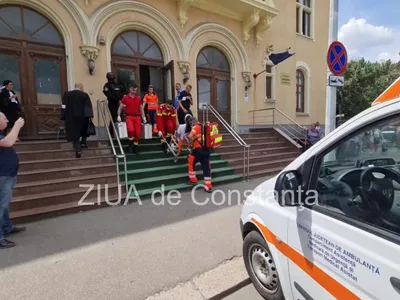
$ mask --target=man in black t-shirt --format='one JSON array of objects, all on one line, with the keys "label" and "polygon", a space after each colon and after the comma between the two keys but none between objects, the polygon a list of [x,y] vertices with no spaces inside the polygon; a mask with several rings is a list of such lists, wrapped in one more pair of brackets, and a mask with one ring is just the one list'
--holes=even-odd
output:
[{"label": "man in black t-shirt", "polygon": [[4,249],[13,247],[17,244],[8,240],[7,241],[6,237],[25,231],[26,227],[14,227],[10,219],[9,212],[10,205],[13,195],[13,190],[16,183],[19,166],[19,160],[14,145],[17,141],[20,130],[24,125],[24,121],[21,117],[16,121],[10,132],[5,136],[4,131],[7,127],[8,120],[4,114],[0,111],[0,249]]},{"label": "man in black t-shirt", "polygon": [[179,124],[185,124],[185,115],[188,114],[193,115],[190,108],[193,103],[193,99],[191,93],[192,87],[191,85],[187,85],[185,90],[180,93],[179,97],[179,101],[178,118]]}]

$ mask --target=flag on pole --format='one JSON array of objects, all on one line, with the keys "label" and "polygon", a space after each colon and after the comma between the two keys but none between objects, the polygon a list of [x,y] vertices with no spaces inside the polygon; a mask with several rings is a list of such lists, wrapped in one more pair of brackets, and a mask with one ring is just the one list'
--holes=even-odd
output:
[{"label": "flag on pole", "polygon": [[294,53],[289,53],[288,49],[287,51],[279,53],[274,53],[269,55],[269,59],[273,62],[274,65],[277,65],[282,62],[294,55]]},{"label": "flag on pole", "polygon": [[395,81],[372,103],[371,106],[384,102],[392,100],[396,98],[400,97],[400,77]]}]

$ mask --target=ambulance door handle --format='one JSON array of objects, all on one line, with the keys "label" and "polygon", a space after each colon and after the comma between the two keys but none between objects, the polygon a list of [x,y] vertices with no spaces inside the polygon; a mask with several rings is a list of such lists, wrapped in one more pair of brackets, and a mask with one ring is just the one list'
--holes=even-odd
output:
[{"label": "ambulance door handle", "polygon": [[400,294],[400,279],[399,279],[395,277],[391,277],[390,280],[391,283],[393,287],[396,291],[396,292]]}]

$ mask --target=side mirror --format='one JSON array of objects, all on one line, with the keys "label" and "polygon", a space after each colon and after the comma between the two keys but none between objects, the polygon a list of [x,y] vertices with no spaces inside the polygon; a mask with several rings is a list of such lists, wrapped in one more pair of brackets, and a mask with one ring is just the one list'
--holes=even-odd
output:
[{"label": "side mirror", "polygon": [[286,171],[281,173],[278,177],[276,183],[275,189],[275,193],[278,198],[277,200],[280,205],[285,206],[301,206],[303,203],[304,195],[303,186],[302,188],[303,180],[302,175],[299,171],[295,170]]}]

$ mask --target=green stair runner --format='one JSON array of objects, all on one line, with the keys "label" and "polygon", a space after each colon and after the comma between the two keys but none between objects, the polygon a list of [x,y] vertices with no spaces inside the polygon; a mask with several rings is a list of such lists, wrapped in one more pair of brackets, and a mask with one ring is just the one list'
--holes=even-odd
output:
[{"label": "green stair runner", "polygon": [[[183,191],[194,187],[188,182],[187,153],[183,151],[177,162],[174,162],[174,158],[171,154],[165,155],[161,150],[161,145],[158,138],[139,141],[139,155],[126,153],[127,158],[127,170],[128,183],[131,193],[130,198],[151,196],[154,191],[163,189],[164,193],[174,190]],[[227,161],[223,160],[218,154],[212,152],[211,157],[211,174],[213,184],[217,184],[240,181],[243,176],[235,174],[235,170],[229,166]],[[197,164],[195,168],[199,184],[203,184],[203,177],[201,165]],[[120,161],[120,176],[122,183],[125,183],[125,174],[122,161]],[[120,141],[125,151],[127,150],[129,141],[126,138]],[[113,144],[117,145],[116,140]]]}]

